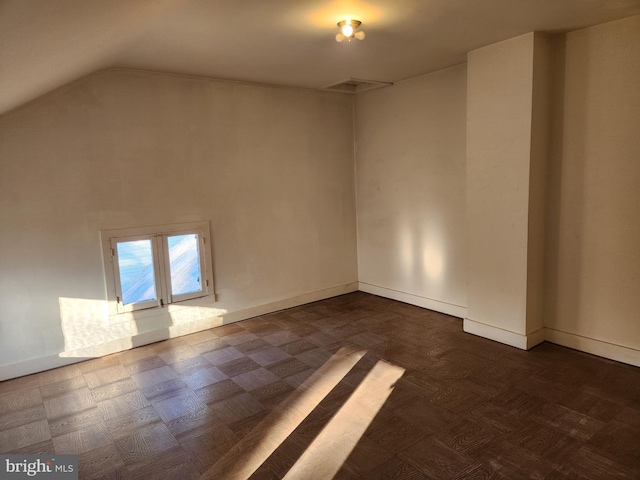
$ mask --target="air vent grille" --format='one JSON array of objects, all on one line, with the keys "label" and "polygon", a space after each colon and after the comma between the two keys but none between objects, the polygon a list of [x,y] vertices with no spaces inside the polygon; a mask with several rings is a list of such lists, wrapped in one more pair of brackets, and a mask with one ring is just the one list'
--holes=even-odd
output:
[{"label": "air vent grille", "polygon": [[321,88],[321,90],[350,94],[355,94],[374,89],[394,85],[390,82],[386,82],[353,78],[350,78]]}]

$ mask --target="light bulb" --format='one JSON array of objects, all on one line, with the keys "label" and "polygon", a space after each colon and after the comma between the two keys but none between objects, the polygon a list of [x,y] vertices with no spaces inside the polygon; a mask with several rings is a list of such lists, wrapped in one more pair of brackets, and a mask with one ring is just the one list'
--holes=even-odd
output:
[{"label": "light bulb", "polygon": [[353,27],[349,24],[345,24],[342,28],[342,34],[347,38],[349,38],[353,36],[354,31]]},{"label": "light bulb", "polygon": [[365,33],[363,31],[359,31],[354,34],[355,38],[359,40],[363,40],[365,37]]},{"label": "light bulb", "polygon": [[345,40],[345,37],[342,33],[338,33],[335,38],[337,42],[343,42],[341,41]]}]

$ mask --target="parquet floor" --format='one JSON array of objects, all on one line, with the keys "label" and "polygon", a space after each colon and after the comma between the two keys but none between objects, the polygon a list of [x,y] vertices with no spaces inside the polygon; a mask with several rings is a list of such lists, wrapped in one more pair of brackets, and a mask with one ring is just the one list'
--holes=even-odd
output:
[{"label": "parquet floor", "polygon": [[49,371],[0,383],[0,453],[79,453],[80,478],[145,479],[233,478],[286,479],[424,479],[577,479],[640,478],[640,369],[546,343],[526,352],[463,333],[460,319],[358,292]]}]

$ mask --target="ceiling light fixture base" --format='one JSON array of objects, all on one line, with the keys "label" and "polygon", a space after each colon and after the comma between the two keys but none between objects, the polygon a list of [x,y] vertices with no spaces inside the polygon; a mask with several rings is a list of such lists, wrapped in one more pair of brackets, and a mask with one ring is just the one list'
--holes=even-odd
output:
[{"label": "ceiling light fixture base", "polygon": [[362,41],[365,37],[365,33],[361,31],[356,32],[356,29],[360,26],[362,22],[358,20],[349,19],[345,19],[337,23],[338,28],[339,26],[340,32],[335,37],[337,42],[341,42],[345,40],[350,41],[355,38]]}]

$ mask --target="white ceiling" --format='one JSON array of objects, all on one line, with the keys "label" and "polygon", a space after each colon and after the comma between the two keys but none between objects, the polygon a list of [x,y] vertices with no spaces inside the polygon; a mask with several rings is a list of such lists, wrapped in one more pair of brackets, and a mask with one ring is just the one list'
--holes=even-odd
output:
[{"label": "white ceiling", "polygon": [[[317,88],[352,77],[394,82],[463,62],[467,51],[531,31],[566,31],[640,14],[640,0],[145,0],[0,0],[0,114],[91,72],[110,67],[126,67],[273,84]],[[363,41],[335,43],[336,22],[347,17],[361,20],[367,38]]]}]

